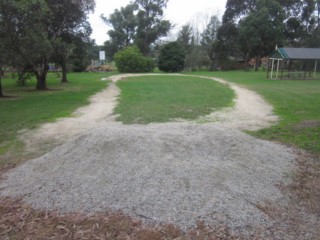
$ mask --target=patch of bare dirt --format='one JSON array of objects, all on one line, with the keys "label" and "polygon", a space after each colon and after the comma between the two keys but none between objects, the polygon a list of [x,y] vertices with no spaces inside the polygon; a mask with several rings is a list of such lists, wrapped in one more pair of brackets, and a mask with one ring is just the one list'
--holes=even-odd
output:
[{"label": "patch of bare dirt", "polygon": [[70,138],[84,132],[102,122],[114,121],[113,110],[116,104],[116,100],[119,93],[119,90],[115,84],[111,83],[106,89],[96,94],[90,98],[90,104],[78,109],[73,113],[73,117],[63,118],[57,120],[56,122],[43,124],[39,128],[30,130],[23,129],[19,134],[19,139],[25,143],[25,149],[27,154],[36,152],[40,155],[51,150],[55,147],[65,142]]},{"label": "patch of bare dirt", "polygon": [[307,120],[303,121],[295,125],[296,130],[297,129],[312,128],[320,127],[320,120]]}]

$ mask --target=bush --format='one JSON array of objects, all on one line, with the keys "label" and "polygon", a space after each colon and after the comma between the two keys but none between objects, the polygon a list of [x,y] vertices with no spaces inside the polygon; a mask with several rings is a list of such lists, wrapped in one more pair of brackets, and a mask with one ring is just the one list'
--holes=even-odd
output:
[{"label": "bush", "polygon": [[130,46],[132,47],[127,47],[120,51],[116,53],[114,59],[119,72],[126,73],[147,72],[152,72],[155,66],[153,59],[145,57],[142,54],[136,46]]},{"label": "bush", "polygon": [[177,42],[171,42],[167,44],[161,49],[158,62],[158,66],[161,71],[170,72],[178,72],[183,70],[185,62],[186,56],[185,50],[181,44]]}]

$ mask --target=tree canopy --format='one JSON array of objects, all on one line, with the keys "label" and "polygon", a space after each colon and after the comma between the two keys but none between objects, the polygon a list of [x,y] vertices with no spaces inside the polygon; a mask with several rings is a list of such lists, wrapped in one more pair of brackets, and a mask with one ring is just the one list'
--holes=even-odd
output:
[{"label": "tree canopy", "polygon": [[185,59],[185,50],[184,48],[179,42],[175,41],[176,42],[171,42],[164,45],[162,49],[161,48],[160,53],[158,61],[158,66],[161,71],[170,72],[179,72],[183,70],[184,69]]},{"label": "tree canopy", "polygon": [[0,29],[1,41],[7,50],[13,53],[9,59],[12,66],[23,69],[34,74],[37,80],[36,89],[43,90],[47,88],[46,81],[46,76],[49,69],[49,62],[59,58],[55,54],[59,48],[66,59],[70,54],[71,47],[70,42],[71,36],[87,35],[90,33],[88,21],[86,21],[88,13],[94,10],[95,4],[94,0],[67,1],[63,0],[22,0],[16,1],[4,0],[0,2]]},{"label": "tree canopy", "polygon": [[110,39],[104,43],[109,58],[112,58],[115,53],[126,46],[137,45],[142,53],[146,56],[150,54],[151,49],[151,45],[155,43],[160,37],[166,36],[171,28],[171,23],[168,21],[163,19],[164,9],[166,7],[168,0],[136,0],[126,6],[115,10],[109,17],[101,16],[106,24],[112,27],[108,32]]},{"label": "tree canopy", "polygon": [[221,25],[221,23],[218,17],[216,16],[212,16],[210,19],[209,23],[207,24],[206,28],[202,34],[202,38],[201,43],[204,47],[207,53],[207,55],[211,62],[211,69],[214,69],[216,62],[216,58],[217,56],[215,47],[216,47],[217,38],[218,34],[218,31]]},{"label": "tree canopy", "polygon": [[274,49],[276,45],[280,46],[305,47],[320,47],[319,30],[319,24],[320,0],[292,0],[288,1],[272,0],[246,0],[242,1],[228,0],[226,6],[226,10],[223,16],[222,25],[218,33],[219,47],[227,49],[229,46],[229,54],[236,56],[240,56],[247,61],[252,57],[256,58],[256,70],[259,64],[260,57],[268,55]]},{"label": "tree canopy", "polygon": [[105,46],[107,50],[107,53],[111,59],[115,53],[119,50],[123,48],[132,44],[135,40],[138,22],[137,16],[135,14],[138,8],[137,4],[131,3],[124,7],[121,7],[120,10],[116,9],[108,18],[103,15],[100,16],[106,24],[113,28],[107,32],[111,40],[105,42]]}]

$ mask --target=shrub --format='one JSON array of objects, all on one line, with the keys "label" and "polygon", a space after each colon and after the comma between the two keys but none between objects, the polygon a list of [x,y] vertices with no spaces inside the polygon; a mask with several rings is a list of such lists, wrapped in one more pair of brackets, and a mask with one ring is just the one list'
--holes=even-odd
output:
[{"label": "shrub", "polygon": [[161,71],[170,72],[178,72],[183,70],[185,62],[186,56],[185,50],[181,44],[177,42],[171,42],[167,44],[161,49],[158,61],[158,66]]},{"label": "shrub", "polygon": [[145,57],[142,54],[136,46],[131,46],[123,49],[116,53],[114,59],[119,72],[126,73],[147,72],[152,72],[155,66],[153,59]]}]

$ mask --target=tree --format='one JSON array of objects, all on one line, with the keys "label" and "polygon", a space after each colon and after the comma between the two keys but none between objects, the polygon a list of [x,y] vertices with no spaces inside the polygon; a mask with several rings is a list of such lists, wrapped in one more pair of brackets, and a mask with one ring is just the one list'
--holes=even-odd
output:
[{"label": "tree", "polygon": [[71,40],[71,38],[68,42],[65,35],[62,39],[62,37],[58,39],[54,42],[53,49],[53,54],[51,58],[50,59],[61,67],[62,74],[61,81],[63,83],[64,83],[68,82],[67,77],[68,65],[69,59],[73,51],[73,46]]},{"label": "tree", "polygon": [[250,13],[255,12],[255,11],[257,0],[241,0],[243,1],[235,0],[227,0],[225,14],[224,12],[223,19],[223,24],[228,23],[234,23],[236,22],[243,17],[247,16]]},{"label": "tree", "polygon": [[[62,72],[62,82],[68,82],[67,77],[68,65],[71,56],[75,48],[75,44],[79,44],[79,40],[86,42],[90,42],[90,37],[92,30],[88,21],[87,20],[87,14],[94,10],[95,5],[93,0],[70,1],[60,0],[51,0],[47,1],[50,9],[51,15],[50,24],[54,30],[53,29],[52,34],[56,34],[56,37],[52,43],[53,47],[53,54],[50,60],[54,62],[61,66]],[[56,28],[58,26],[63,28],[60,30]]]},{"label": "tree", "polygon": [[108,55],[108,57],[112,59],[114,54],[118,51],[127,46],[133,45],[133,44],[138,46],[140,50],[145,56],[150,55],[151,47],[160,37],[166,36],[172,26],[169,21],[163,19],[163,10],[166,6],[168,0],[136,0],[125,7],[123,7],[119,10],[117,9],[108,18],[102,15],[101,17],[106,24],[112,27],[112,30],[108,30],[108,34],[111,39],[105,42],[104,47]]},{"label": "tree", "polygon": [[130,46],[123,49],[116,53],[114,58],[116,63],[116,65],[119,71],[123,73],[147,72],[151,72],[154,68],[154,61],[150,58],[144,57],[137,46]]},{"label": "tree", "polygon": [[3,53],[5,53],[5,51],[3,43],[1,41],[1,37],[0,39],[0,53],[1,51],[0,60],[0,97],[4,97],[2,85],[2,78],[4,75],[4,66],[6,61],[5,57]]},{"label": "tree", "polygon": [[137,33],[135,40],[135,44],[139,47],[141,51],[146,57],[150,52],[150,45],[154,43],[158,39],[161,37],[166,36],[171,28],[171,24],[168,20],[163,20],[163,9],[166,8],[168,0],[135,0],[135,5],[136,3],[139,9],[137,15],[138,20]]},{"label": "tree", "polygon": [[301,1],[297,0],[288,1],[280,2],[284,9],[286,13],[286,20],[284,21],[285,29],[285,34],[288,44],[292,46],[297,47],[306,46],[306,44],[312,37],[313,32],[316,31],[318,24],[317,25],[318,19],[318,10],[319,0],[313,1],[315,0],[305,0]]},{"label": "tree", "polygon": [[107,25],[111,26],[113,29],[107,32],[111,40],[106,41],[104,45],[108,57],[111,59],[116,52],[127,46],[134,45],[138,46],[140,50],[145,56],[150,55],[151,47],[160,37],[166,36],[171,28],[171,25],[169,21],[163,19],[163,9],[166,7],[168,0],[136,0],[120,10],[116,9],[112,15],[108,18],[102,15],[101,17]]},{"label": "tree", "polygon": [[254,13],[251,14],[241,21],[239,25],[239,40],[241,43],[240,49],[247,54],[246,56],[250,58],[255,56],[256,60],[256,64],[255,68],[257,71],[259,66],[261,57],[269,54],[276,45],[282,43],[284,37],[283,34],[283,24],[284,16],[282,8],[278,2],[270,0],[271,1],[263,1],[259,2],[257,6],[258,10]]},{"label": "tree", "polygon": [[215,51],[217,56],[216,57],[222,66],[226,69],[228,69],[228,67],[226,67],[226,63],[230,62],[230,57],[237,59],[241,58],[245,58],[245,57],[242,51],[240,51],[239,33],[239,29],[237,25],[235,23],[230,22],[223,24],[218,30],[217,37],[217,41],[215,45]]},{"label": "tree", "polygon": [[170,72],[179,72],[183,70],[184,69],[185,59],[186,57],[184,48],[179,42],[175,41],[176,42],[171,42],[163,46],[163,47],[160,51],[158,62],[158,66],[161,71]]},{"label": "tree", "polygon": [[7,45],[5,47],[13,50],[16,54],[20,56],[19,62],[15,63],[22,67],[28,66],[29,70],[33,72],[37,79],[36,89],[46,89],[46,75],[48,71],[48,61],[52,51],[52,47],[47,30],[47,25],[48,21],[46,17],[50,15],[49,9],[45,1],[41,0],[33,0],[29,1],[2,1],[0,5],[0,13],[2,17],[2,29],[5,33],[2,35],[6,40]]},{"label": "tree", "polygon": [[71,70],[77,72],[81,72],[87,69],[88,65],[90,64],[90,60],[96,58],[98,55],[101,48],[100,46],[98,49],[98,46],[94,46],[94,40],[86,41],[84,41],[80,38],[75,38],[73,41],[74,47],[73,51],[70,57]]},{"label": "tree", "polygon": [[208,24],[202,35],[201,45],[206,49],[208,58],[210,59],[211,63],[211,70],[213,70],[216,64],[216,59],[215,44],[217,41],[218,29],[220,28],[221,24],[221,23],[218,17],[216,16],[212,16],[209,23]]},{"label": "tree", "polygon": [[67,33],[71,34],[80,29],[79,27],[85,18],[87,13],[94,8],[94,0],[67,1],[61,0],[21,0],[19,1],[0,1],[0,8],[1,22],[2,26],[1,29],[5,34],[3,35],[7,43],[6,48],[14,52],[19,58],[15,59],[15,64],[34,74],[37,80],[36,89],[41,90],[47,89],[46,78],[49,68],[49,62],[53,55],[55,46],[59,45],[59,41],[63,41],[62,35]]},{"label": "tree", "polygon": [[135,11],[137,11],[138,7],[136,4],[132,3],[124,7],[121,7],[120,10],[116,9],[108,18],[103,15],[101,15],[102,20],[108,25],[114,29],[108,31],[108,33],[110,40],[105,42],[105,48],[108,50],[106,51],[110,58],[113,58],[114,53],[123,48],[132,44],[133,44],[136,34],[138,22],[137,16],[135,15]]},{"label": "tree", "polygon": [[193,29],[190,24],[187,24],[183,26],[182,27],[178,34],[177,42],[178,42],[184,47],[185,51],[185,62],[184,67],[191,70],[194,70],[201,67],[201,66],[205,66],[210,65],[209,61],[206,55],[206,50],[203,46],[199,45],[195,39],[197,34]]},{"label": "tree", "polygon": [[192,44],[191,51],[188,53],[187,53],[185,61],[185,65],[184,67],[192,71],[196,71],[197,69],[201,69],[201,67],[206,66],[204,67],[210,66],[211,63],[207,56],[206,50],[203,46],[194,44],[193,46]]},{"label": "tree", "polygon": [[[228,0],[226,6],[226,10],[223,19],[223,23],[218,32],[219,48],[228,49],[228,56],[242,56],[247,61],[252,57],[256,58],[256,71],[258,68],[261,57],[267,55],[274,49],[276,45],[282,45],[291,38],[290,42],[292,43],[297,41],[297,36],[304,38],[303,35],[303,27],[299,26],[301,21],[291,17],[303,15],[303,12],[307,13],[308,11],[301,9],[301,3],[311,1],[307,0],[302,1],[298,0],[283,1],[277,0],[246,0],[242,1]],[[222,57],[223,56],[222,51],[220,51]]]},{"label": "tree", "polygon": [[186,52],[190,52],[191,48],[193,44],[193,31],[192,27],[188,24],[184,25],[183,25],[180,31],[179,30],[177,41],[185,48]]},{"label": "tree", "polygon": [[223,24],[232,23],[236,25],[242,20],[252,14],[257,14],[257,12],[261,10],[261,5],[268,6],[271,12],[275,2],[280,5],[284,13],[283,20],[278,27],[282,26],[286,42],[284,44],[297,47],[306,46],[308,41],[311,40],[313,32],[317,31],[319,24],[320,0],[289,0],[285,1],[277,0],[245,0],[241,1],[233,0],[228,0],[226,6],[226,10],[223,17]]}]

